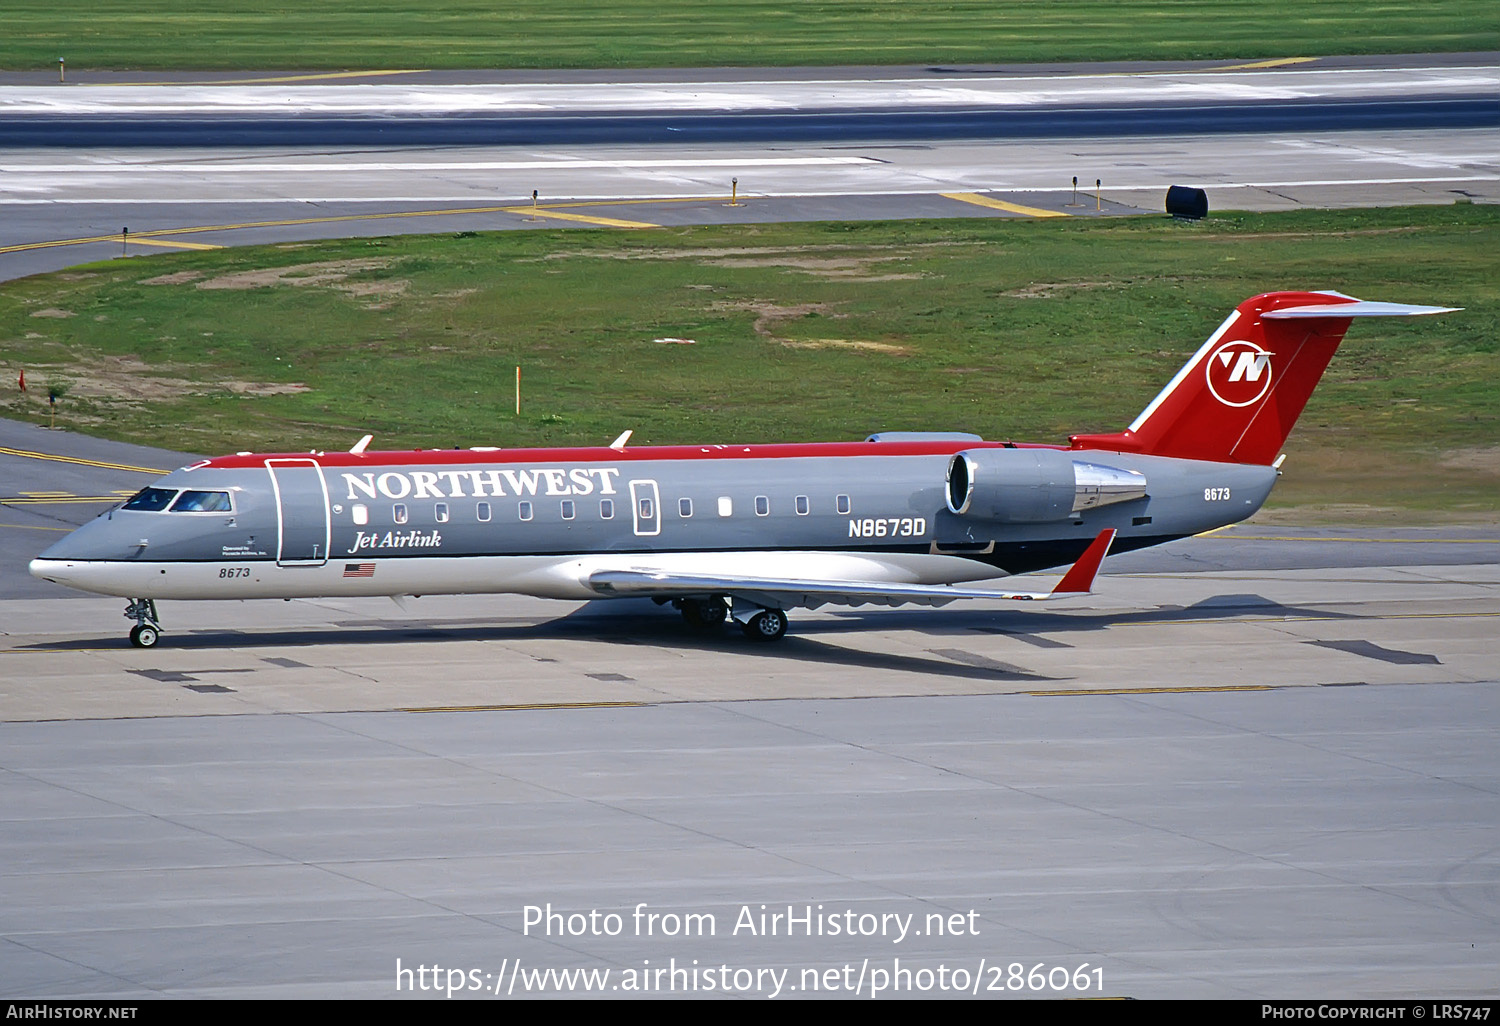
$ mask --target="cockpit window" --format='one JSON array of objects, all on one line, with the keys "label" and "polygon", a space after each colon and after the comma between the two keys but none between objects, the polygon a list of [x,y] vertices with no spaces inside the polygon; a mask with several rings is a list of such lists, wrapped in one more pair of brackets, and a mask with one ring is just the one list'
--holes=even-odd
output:
[{"label": "cockpit window", "polygon": [[221,491],[197,491],[189,490],[183,492],[170,509],[174,512],[230,512],[232,508],[229,493]]},{"label": "cockpit window", "polygon": [[127,510],[150,511],[159,511],[165,509],[177,494],[177,490],[147,487],[138,492],[124,504],[123,509]]}]

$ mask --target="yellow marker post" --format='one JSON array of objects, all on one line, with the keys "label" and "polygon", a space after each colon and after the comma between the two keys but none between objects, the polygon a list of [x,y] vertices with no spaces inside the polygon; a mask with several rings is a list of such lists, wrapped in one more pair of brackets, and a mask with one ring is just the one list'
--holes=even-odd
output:
[{"label": "yellow marker post", "polygon": [[731,207],[736,207],[740,205],[737,201],[737,177],[732,178],[732,187],[731,202],[727,205]]},{"label": "yellow marker post", "polygon": [[59,74],[59,82],[61,83],[65,82],[65,59],[60,57],[58,60]]},{"label": "yellow marker post", "polygon": [[516,368],[515,389],[515,413],[518,417],[520,413],[521,379],[521,368],[518,364]]},{"label": "yellow marker post", "polygon": [[1102,211],[1102,180],[1096,178],[1096,212]]}]

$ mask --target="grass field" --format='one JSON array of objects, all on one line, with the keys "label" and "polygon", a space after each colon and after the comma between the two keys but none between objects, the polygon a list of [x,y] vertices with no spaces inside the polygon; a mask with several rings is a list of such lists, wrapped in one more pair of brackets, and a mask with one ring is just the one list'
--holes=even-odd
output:
[{"label": "grass field", "polygon": [[[1500,208],[1458,205],[1390,210],[1224,215],[1196,225],[1151,218],[1062,221],[973,220],[708,227],[629,231],[528,231],[336,241],[121,259],[0,285],[0,342],[8,381],[0,415],[45,421],[47,385],[62,382],[59,424],[111,437],[198,451],[343,449],[368,430],[380,447],[605,443],[629,427],[638,443],[851,439],[879,429],[961,429],[999,438],[1060,442],[1070,431],[1117,430],[1130,421],[1240,299],[1279,287],[1336,288],[1364,298],[1466,307],[1459,315],[1358,323],[1294,434],[1281,499],[1493,513],[1500,509]],[[523,412],[514,415],[514,367],[523,366]],[[31,387],[24,396],[13,385],[24,366]]]},{"label": "grass field", "polygon": [[232,5],[173,0],[7,1],[0,33],[0,68],[50,70],[62,56],[75,76],[92,69],[255,69],[500,68],[758,66],[1028,62],[1074,60],[1148,60],[1487,50],[1500,50],[1500,6],[1468,0],[1407,0],[1354,4],[1339,0],[965,0],[937,4],[882,0],[838,0],[801,4],[755,0],[622,0],[574,5],[528,0],[436,0],[418,5],[405,0],[300,0],[243,0]]}]

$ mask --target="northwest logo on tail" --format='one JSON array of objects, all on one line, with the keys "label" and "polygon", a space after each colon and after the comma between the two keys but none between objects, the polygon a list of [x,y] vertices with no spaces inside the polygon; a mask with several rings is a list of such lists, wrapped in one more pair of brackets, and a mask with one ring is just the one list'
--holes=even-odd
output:
[{"label": "northwest logo on tail", "polygon": [[1273,376],[1270,360],[1274,354],[1249,341],[1240,340],[1225,343],[1213,352],[1207,361],[1206,379],[1209,390],[1224,406],[1243,407],[1259,402],[1270,389]]}]

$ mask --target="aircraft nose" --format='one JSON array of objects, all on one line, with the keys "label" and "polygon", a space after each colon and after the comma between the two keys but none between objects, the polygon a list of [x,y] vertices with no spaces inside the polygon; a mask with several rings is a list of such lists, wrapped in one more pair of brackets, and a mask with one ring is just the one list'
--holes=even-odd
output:
[{"label": "aircraft nose", "polygon": [[139,558],[149,540],[143,525],[126,522],[120,518],[100,517],[77,528],[40,553],[35,562],[79,560],[115,560]]},{"label": "aircraft nose", "polygon": [[85,564],[63,559],[51,559],[39,557],[30,561],[29,571],[32,576],[38,579],[70,587],[78,587],[79,575]]},{"label": "aircraft nose", "polygon": [[120,523],[119,519],[100,518],[84,525],[65,536],[30,561],[28,569],[32,577],[81,590],[104,594],[118,594],[117,570],[122,564],[137,561],[145,550],[139,543],[143,539],[138,525],[131,526]]},{"label": "aircraft nose", "polygon": [[65,561],[48,559],[39,557],[31,560],[29,564],[29,571],[32,576],[39,579],[65,584],[68,582],[59,578],[64,573]]}]

